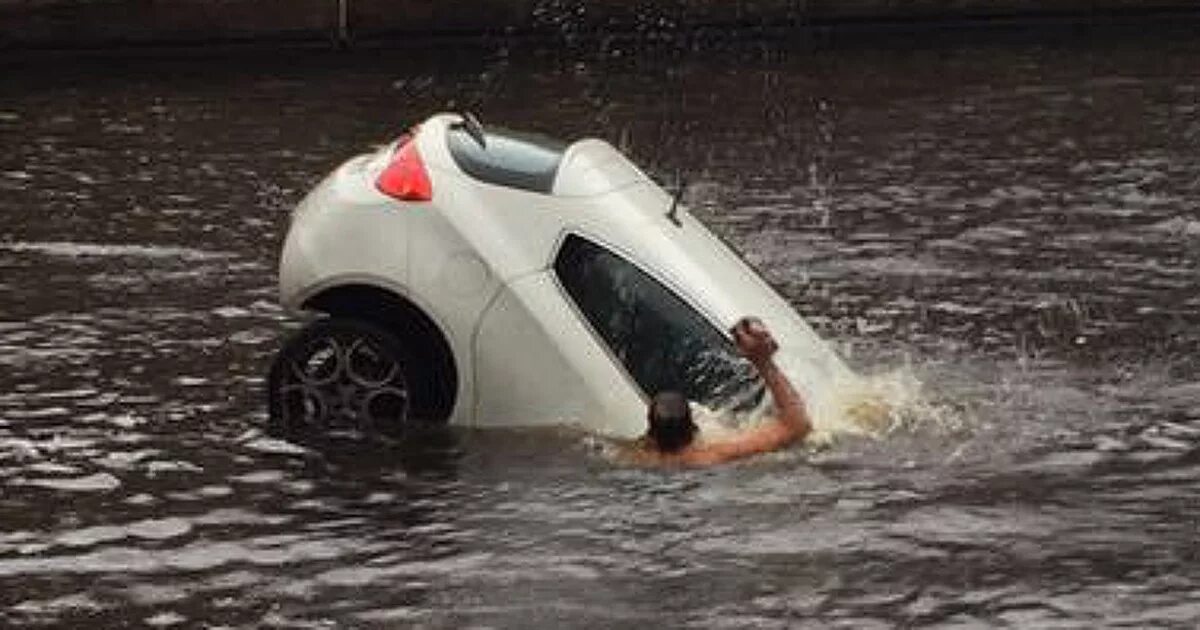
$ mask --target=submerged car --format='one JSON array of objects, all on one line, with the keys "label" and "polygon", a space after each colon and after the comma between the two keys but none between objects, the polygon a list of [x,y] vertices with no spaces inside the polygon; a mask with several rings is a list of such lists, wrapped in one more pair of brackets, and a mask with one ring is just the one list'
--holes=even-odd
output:
[{"label": "submerged car", "polygon": [[758,315],[780,342],[779,362],[805,394],[816,422],[827,409],[830,385],[853,374],[795,311],[733,251],[613,146],[595,138],[567,144],[538,134],[486,128],[469,115],[440,114],[375,152],[348,160],[311,191],[294,211],[280,260],[280,294],[286,308],[314,315],[279,351],[268,379],[271,429],[280,434],[399,434],[419,423],[448,423],[477,427],[573,424],[604,435],[629,438],[644,431],[647,398],[664,389],[676,389],[710,409],[752,410],[764,406],[763,387],[751,366],[737,354],[727,331],[742,315]]}]

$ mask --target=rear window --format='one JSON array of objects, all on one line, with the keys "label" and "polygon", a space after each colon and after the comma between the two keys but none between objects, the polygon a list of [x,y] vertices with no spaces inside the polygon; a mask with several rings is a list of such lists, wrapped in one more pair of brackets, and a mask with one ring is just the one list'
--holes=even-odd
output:
[{"label": "rear window", "polygon": [[547,136],[491,128],[484,134],[486,146],[481,146],[464,128],[450,127],[447,137],[449,151],[459,168],[472,177],[491,184],[549,194],[552,189],[567,144]]},{"label": "rear window", "polygon": [[599,337],[647,396],[666,390],[681,390],[689,399],[713,408],[744,408],[757,403],[763,394],[763,386],[753,367],[738,355],[731,341],[706,318],[669,288],[632,263],[604,247],[577,235],[570,235],[565,240],[555,260],[554,270],[563,287]]}]

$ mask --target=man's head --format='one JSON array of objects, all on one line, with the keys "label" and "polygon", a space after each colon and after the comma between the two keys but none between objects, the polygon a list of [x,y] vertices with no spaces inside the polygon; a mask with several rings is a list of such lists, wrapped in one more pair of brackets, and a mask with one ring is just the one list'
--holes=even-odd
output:
[{"label": "man's head", "polygon": [[691,443],[697,429],[692,419],[689,405],[685,395],[676,391],[666,391],[655,395],[649,406],[647,435],[661,452],[671,453],[681,450]]}]

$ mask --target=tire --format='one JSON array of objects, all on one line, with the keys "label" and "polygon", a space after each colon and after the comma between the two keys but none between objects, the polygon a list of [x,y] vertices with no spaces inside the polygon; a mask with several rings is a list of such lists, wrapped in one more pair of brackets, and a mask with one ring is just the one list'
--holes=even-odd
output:
[{"label": "tire", "polygon": [[269,419],[268,432],[276,436],[304,442],[329,439],[400,438],[413,422],[413,410],[423,408],[424,401],[418,399],[426,388],[418,386],[429,377],[419,373],[421,366],[398,337],[382,327],[356,319],[329,317],[313,321],[288,340],[274,358],[267,380]]}]

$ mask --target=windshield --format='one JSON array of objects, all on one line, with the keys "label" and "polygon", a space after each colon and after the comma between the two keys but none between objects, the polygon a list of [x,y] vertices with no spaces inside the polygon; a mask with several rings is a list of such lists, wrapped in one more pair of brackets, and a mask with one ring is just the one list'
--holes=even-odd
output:
[{"label": "windshield", "polygon": [[739,356],[730,340],[679,296],[640,268],[609,250],[580,236],[570,235],[565,240],[555,261],[554,269],[565,290],[595,331],[647,396],[668,390],[681,391],[690,399],[711,408],[745,408],[756,404],[763,394],[763,385],[751,365]]}]

